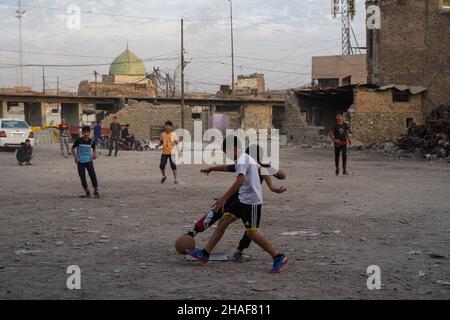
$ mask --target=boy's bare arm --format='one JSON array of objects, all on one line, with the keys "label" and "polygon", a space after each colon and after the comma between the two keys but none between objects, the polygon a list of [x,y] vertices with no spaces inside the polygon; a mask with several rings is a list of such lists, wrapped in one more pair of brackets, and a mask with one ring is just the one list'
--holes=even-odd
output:
[{"label": "boy's bare arm", "polygon": [[71,149],[72,156],[73,154],[74,159],[77,164],[79,163],[79,159],[78,159],[76,154],[75,149],[73,146]]},{"label": "boy's bare arm", "polygon": [[201,169],[200,172],[203,173],[207,174],[207,175],[211,172],[215,171],[222,172],[228,172],[228,165],[219,165],[215,166],[209,167],[205,169]]},{"label": "boy's bare arm", "polygon": [[333,142],[334,144],[336,141],[334,134],[332,130],[329,131],[329,136]]},{"label": "boy's bare arm", "polygon": [[345,131],[345,135],[347,140],[350,145],[351,145],[351,141],[349,135],[349,131],[348,129]]},{"label": "boy's bare arm", "polygon": [[286,188],[282,186],[278,188],[273,185],[272,181],[271,176],[265,175],[263,178],[269,188],[272,192],[279,193],[283,193],[287,191],[287,189]]}]

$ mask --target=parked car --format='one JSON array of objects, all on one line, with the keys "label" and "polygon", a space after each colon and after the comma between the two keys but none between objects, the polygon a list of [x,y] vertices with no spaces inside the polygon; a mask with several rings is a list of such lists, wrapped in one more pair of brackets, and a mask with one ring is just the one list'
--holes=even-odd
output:
[{"label": "parked car", "polygon": [[19,148],[21,143],[28,139],[30,140],[32,147],[34,144],[34,134],[30,127],[24,120],[16,119],[0,118],[0,148]]}]

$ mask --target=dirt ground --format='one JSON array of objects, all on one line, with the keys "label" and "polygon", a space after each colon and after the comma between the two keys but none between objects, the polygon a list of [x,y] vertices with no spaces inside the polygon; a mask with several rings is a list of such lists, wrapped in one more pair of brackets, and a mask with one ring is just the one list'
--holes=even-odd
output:
[{"label": "dirt ground", "polygon": [[[289,255],[289,262],[281,274],[267,274],[272,259],[253,243],[248,252],[247,262],[240,264],[232,262],[211,262],[206,266],[186,260],[174,251],[174,240],[192,225],[233,181],[232,174],[218,173],[203,177],[199,172],[200,166],[180,166],[180,185],[174,185],[170,175],[166,185],[160,185],[159,152],[121,152],[117,158],[100,155],[95,164],[101,187],[102,199],[80,199],[81,187],[73,160],[60,157],[58,146],[35,148],[34,165],[29,167],[17,167],[14,154],[0,151],[0,299],[342,299],[450,299],[450,167],[447,163],[401,160],[373,155],[358,150],[350,153],[350,176],[334,176],[333,150],[289,148],[281,150],[281,165],[289,177],[281,184],[288,188],[287,193],[278,196],[263,186],[264,198],[262,232],[283,252]],[[229,228],[216,252],[233,253],[243,231],[243,225],[239,221]],[[369,290],[366,285],[366,270],[369,265],[378,265],[381,270],[381,290]],[[81,290],[68,290],[66,269],[70,264],[81,267]],[[204,245],[213,231],[209,230],[196,238],[198,246]],[[289,231],[306,231],[316,234],[281,235]]]}]

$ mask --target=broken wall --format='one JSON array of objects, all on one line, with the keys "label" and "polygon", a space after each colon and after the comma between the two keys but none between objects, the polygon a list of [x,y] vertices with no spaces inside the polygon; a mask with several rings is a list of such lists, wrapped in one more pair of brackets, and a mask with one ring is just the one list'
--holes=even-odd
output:
[{"label": "broken wall", "polygon": [[406,133],[407,129],[407,120],[409,119],[419,125],[424,123],[424,118],[422,104],[422,94],[410,95],[409,102],[393,102],[393,90],[377,91],[373,89],[363,88],[356,88],[354,91],[354,103],[349,110],[349,123],[351,128],[352,134],[351,138],[366,144],[379,143],[396,140],[399,136]]},{"label": "broken wall", "polygon": [[[149,140],[153,134],[153,137],[157,135],[158,128],[164,127],[164,123],[169,120],[173,122],[175,128],[181,128],[181,109],[180,105],[155,105],[144,102],[140,102],[140,103],[130,106],[125,107],[115,114],[111,114],[101,122],[102,127],[109,128],[112,121],[113,116],[117,116],[119,124],[130,124],[129,132],[135,135],[136,138],[140,140],[144,139]],[[193,131],[192,109],[186,105],[185,110],[185,128],[192,133]]]}]

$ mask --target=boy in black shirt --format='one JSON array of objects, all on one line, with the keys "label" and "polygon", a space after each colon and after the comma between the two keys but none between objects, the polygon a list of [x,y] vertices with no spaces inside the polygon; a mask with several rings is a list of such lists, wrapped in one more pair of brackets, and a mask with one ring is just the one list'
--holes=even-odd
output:
[{"label": "boy in black shirt", "polygon": [[342,113],[338,113],[336,116],[336,124],[330,128],[329,135],[334,144],[335,150],[335,158],[336,172],[335,170],[336,175],[339,175],[339,163],[340,153],[342,152],[343,171],[343,175],[348,175],[347,168],[347,144],[351,145],[351,141],[349,137],[349,126],[344,122],[344,118]]},{"label": "boy in black shirt", "polygon": [[94,196],[99,199],[98,184],[96,173],[94,167],[93,162],[96,158],[96,146],[94,141],[90,137],[90,126],[86,126],[82,128],[82,137],[77,138],[74,143],[71,150],[75,161],[77,165],[78,171],[83,189],[85,190],[86,195],[81,197],[89,198],[91,196],[86,179],[85,171],[87,170],[91,180],[94,190]]}]

